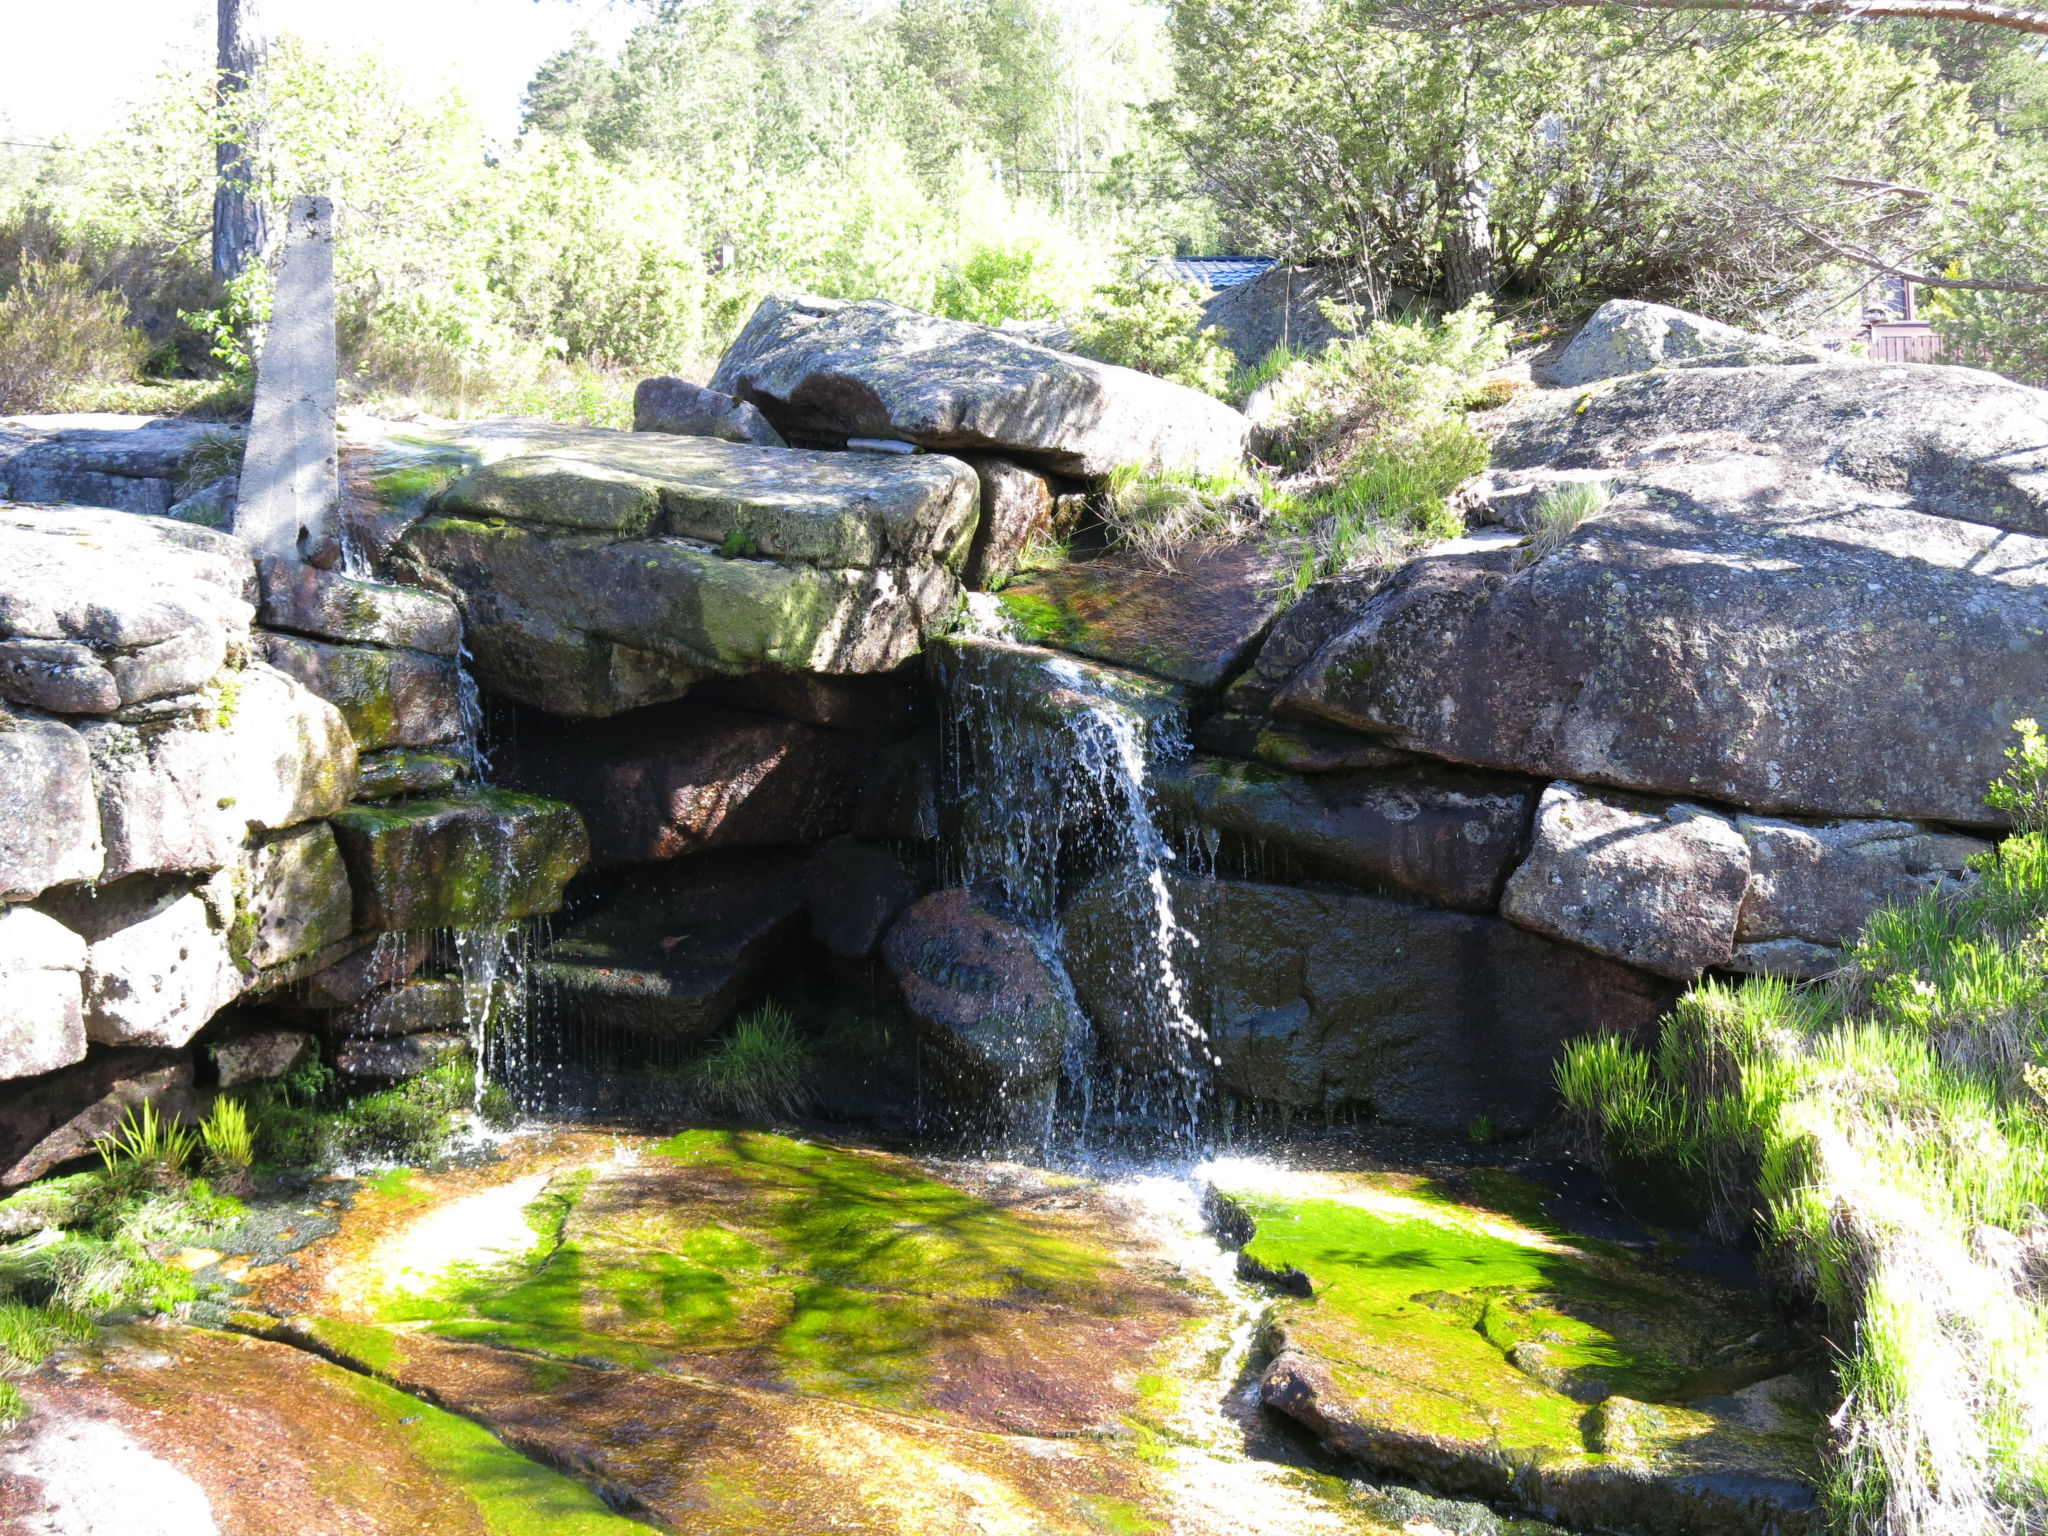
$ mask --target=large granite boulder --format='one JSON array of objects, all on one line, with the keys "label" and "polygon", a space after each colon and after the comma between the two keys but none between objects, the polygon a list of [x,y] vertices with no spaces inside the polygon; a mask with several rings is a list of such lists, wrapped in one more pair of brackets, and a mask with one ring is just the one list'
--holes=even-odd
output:
[{"label": "large granite boulder", "polygon": [[1199,757],[1183,764],[1161,764],[1151,780],[1161,802],[1185,822],[1223,835],[1235,858],[1267,870],[1283,864],[1296,878],[1327,879],[1416,895],[1437,904],[1469,911],[1493,911],[1504,882],[1524,851],[1536,789],[1530,782],[1448,768],[1299,775],[1228,759]]},{"label": "large granite boulder", "polygon": [[1214,473],[1237,466],[1244,452],[1250,423],[1238,412],[1207,395],[1142,373],[1051,350],[1013,332],[925,315],[882,300],[848,303],[799,295],[765,298],[720,363],[709,387],[756,405],[787,438],[839,444],[850,438],[896,439],[937,451],[992,452],[1059,474],[1100,478],[1123,464]]},{"label": "large granite boulder", "polygon": [[582,727],[519,740],[502,765],[508,784],[575,804],[589,826],[593,858],[600,864],[645,863],[715,848],[812,843],[850,829],[873,753],[870,744],[859,737],[733,706],[690,698]]},{"label": "large granite boulder", "polygon": [[2048,541],[1926,512],[1899,496],[1755,455],[1638,472],[1606,510],[1533,565],[1524,551],[1471,549],[1421,556],[1363,594],[1344,627],[1280,691],[1275,709],[1300,720],[1360,730],[1390,744],[1477,765],[1721,801],[1772,814],[1902,818],[1996,825],[2001,817],[1982,803],[2017,719],[2038,714],[2048,691]]},{"label": "large granite boulder", "polygon": [[414,526],[401,547],[410,558],[438,573],[461,597],[478,679],[493,692],[562,716],[602,715],[678,697],[702,676],[772,667],[830,673],[884,672],[910,656],[949,613],[975,522],[976,479],[959,461],[744,447],[714,439],[585,430],[565,445],[552,433],[537,433],[532,452],[498,457],[443,493],[438,514]]},{"label": "large granite boulder", "polygon": [[260,621],[265,627],[325,640],[392,647],[452,659],[458,656],[461,643],[461,618],[456,605],[445,596],[413,588],[357,578],[295,562],[266,559],[260,562]]},{"label": "large granite boulder", "polygon": [[47,1072],[82,1059],[86,1052],[82,981],[87,959],[86,941],[53,918],[24,906],[0,906],[0,1078],[14,1078]]},{"label": "large granite boulder", "polygon": [[245,431],[238,425],[95,413],[0,418],[0,497],[28,503],[73,503],[153,516],[166,515],[199,480],[230,474],[239,462]]},{"label": "large granite boulder", "polygon": [[589,859],[588,837],[580,817],[569,805],[503,790],[473,789],[435,798],[349,806],[331,818],[353,889],[357,929],[394,932],[445,927],[502,926],[559,909],[564,886]]},{"label": "large granite boulder", "polygon": [[1580,386],[1623,375],[1661,368],[1738,367],[1761,365],[1817,364],[1836,360],[1819,348],[1749,331],[1665,305],[1620,299],[1605,302],[1588,320],[1549,369],[1552,382],[1561,386]]},{"label": "large granite boulder", "polygon": [[1049,1136],[1063,1055],[1086,1031],[1052,945],[1041,935],[988,909],[968,889],[952,887],[913,902],[888,931],[882,949],[929,1054],[948,1084],[948,1100],[1003,1141],[1039,1145]]},{"label": "large granite boulder", "polygon": [[217,1012],[242,993],[247,981],[235,953],[232,904],[219,889],[194,890],[187,884],[144,877],[69,896],[56,904],[58,916],[87,942],[83,982],[86,1037],[99,1045],[174,1047],[185,1045]]},{"label": "large granite boulder", "polygon": [[1727,819],[1684,803],[1662,807],[1559,783],[1548,787],[1539,806],[1529,857],[1507,882],[1501,913],[1514,923],[1682,981],[1731,961],[1750,876],[1750,854],[1742,836]]},{"label": "large granite boulder", "polygon": [[1891,821],[1845,821],[1812,826],[1765,818],[1739,817],[1735,824],[1749,848],[1750,876],[1736,930],[1739,958],[1745,948],[1786,940],[1837,948],[1853,942],[1878,906],[1908,904],[1944,883],[1959,888],[1974,879],[1969,862],[1993,851],[1991,843],[1912,823]]},{"label": "large granite boulder", "polygon": [[[1205,1030],[1222,1088],[1240,1099],[1314,1112],[1362,1106],[1391,1123],[1453,1129],[1483,1115],[1504,1130],[1531,1126],[1552,1103],[1551,1065],[1567,1040],[1603,1029],[1628,1036],[1646,1027],[1669,1005],[1677,989],[1642,972],[1490,917],[1429,908],[1393,898],[1255,883],[1167,876],[1165,883],[1177,924],[1196,942],[1176,944],[1174,959],[1194,1019]],[[1134,962],[1130,927],[1114,873],[1085,889],[1063,912],[1063,957],[1082,1006],[1113,1057],[1148,1049],[1152,1000],[1145,966]]]},{"label": "large granite boulder", "polygon": [[98,803],[94,792],[91,751],[85,737],[65,724],[0,707],[0,901],[27,900],[53,885],[96,878],[105,864]]},{"label": "large granite boulder", "polygon": [[1832,363],[1823,365],[1688,369],[1629,377],[1590,391],[1540,390],[1500,413],[1494,463],[1499,471],[1645,470],[1676,461],[1760,455],[1825,472],[1878,492],[1908,496],[1920,510],[2032,534],[2048,534],[2048,393],[1978,370],[1945,366]]}]

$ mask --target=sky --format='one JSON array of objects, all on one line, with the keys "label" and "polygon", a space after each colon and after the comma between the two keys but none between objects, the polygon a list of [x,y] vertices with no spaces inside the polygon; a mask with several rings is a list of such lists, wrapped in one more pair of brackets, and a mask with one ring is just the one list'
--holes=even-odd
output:
[{"label": "sky", "polygon": [[[273,34],[287,32],[351,53],[376,50],[397,65],[421,94],[461,87],[495,133],[510,134],[518,125],[520,93],[538,64],[586,28],[608,42],[623,36],[635,17],[628,0],[261,0],[264,26]],[[0,38],[5,38],[5,84],[0,93],[0,138],[45,142],[61,133],[90,134],[114,126],[158,70],[173,60],[212,56],[213,0],[0,0]]]}]

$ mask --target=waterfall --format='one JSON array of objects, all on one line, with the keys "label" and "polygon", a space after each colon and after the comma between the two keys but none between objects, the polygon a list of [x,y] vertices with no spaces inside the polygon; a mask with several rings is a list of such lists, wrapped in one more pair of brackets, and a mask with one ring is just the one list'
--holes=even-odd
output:
[{"label": "waterfall", "polygon": [[1167,873],[1177,856],[1158,826],[1147,781],[1148,759],[1182,757],[1189,751],[1184,710],[1171,687],[1039,648],[980,638],[948,643],[937,660],[947,707],[943,875],[1034,931],[1057,966],[1060,903],[1069,888],[1087,879],[1111,881],[1129,938],[1131,974],[1139,978],[1144,1018],[1121,1032],[1126,1047],[1106,1061],[1092,1027],[1078,1027],[1063,1053],[1063,1128],[1080,1145],[1102,1130],[1195,1146],[1213,1063],[1205,1032],[1190,1012],[1181,959],[1197,942],[1175,915]]}]

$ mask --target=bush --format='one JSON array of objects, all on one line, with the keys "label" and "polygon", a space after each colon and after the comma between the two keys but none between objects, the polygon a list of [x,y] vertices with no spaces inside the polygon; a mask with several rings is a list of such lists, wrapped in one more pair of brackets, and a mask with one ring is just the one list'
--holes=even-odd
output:
[{"label": "bush", "polygon": [[1005,320],[1049,319],[1059,313],[1060,301],[1046,252],[1036,241],[1024,240],[1008,246],[976,242],[962,262],[939,275],[933,298],[933,311],[941,316],[993,326]]},{"label": "bush", "polygon": [[128,380],[139,374],[148,351],[146,339],[128,323],[125,306],[117,295],[95,289],[78,262],[23,263],[12,289],[0,297],[0,413],[56,410],[78,386]]},{"label": "bush", "polygon": [[1074,328],[1073,351],[1098,360],[1136,369],[1221,398],[1227,393],[1234,363],[1216,327],[1203,325],[1201,291],[1195,284],[1178,281],[1152,268],[1104,287],[1089,314]]}]

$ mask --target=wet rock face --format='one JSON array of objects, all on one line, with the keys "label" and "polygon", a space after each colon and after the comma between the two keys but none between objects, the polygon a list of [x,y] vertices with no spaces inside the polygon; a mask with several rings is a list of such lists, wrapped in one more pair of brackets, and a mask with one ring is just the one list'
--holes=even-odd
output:
[{"label": "wet rock face", "polygon": [[1013,572],[1033,543],[1050,532],[1056,503],[1055,487],[1047,477],[1010,460],[994,455],[965,455],[966,460],[975,468],[980,484],[980,520],[963,574],[964,584],[972,590],[986,590]]},{"label": "wet rock face", "polygon": [[1249,544],[1217,544],[1179,552],[1167,568],[1128,552],[1066,564],[1007,586],[1000,595],[1004,612],[1021,637],[1200,689],[1218,688],[1248,662],[1279,609],[1278,563]]},{"label": "wet rock face", "polygon": [[1838,360],[1817,348],[1748,331],[1664,305],[1632,300],[1610,300],[1597,310],[1549,369],[1552,383],[1570,388],[1656,368],[1745,367],[1760,365],[1819,364]]},{"label": "wet rock face", "polygon": [[516,920],[557,910],[564,885],[589,858],[588,836],[572,807],[507,791],[483,789],[435,799],[352,806],[331,818],[355,893],[357,927],[374,931],[401,931]]},{"label": "wet rock face", "polygon": [[1161,802],[1191,825],[1227,835],[1245,860],[1285,858],[1302,878],[1333,878],[1352,884],[1409,893],[1447,907],[1481,912],[1495,909],[1503,883],[1524,852],[1536,787],[1521,781],[1449,769],[1300,775],[1219,758],[1197,758],[1157,769],[1153,781]]},{"label": "wet rock face", "polygon": [[1253,1268],[1303,1273],[1310,1295],[1274,1303],[1275,1356],[1260,1385],[1264,1404],[1306,1426],[1329,1452],[1373,1474],[1412,1482],[1434,1493],[1489,1500],[1579,1529],[1668,1530],[1746,1536],[1819,1530],[1817,1414],[1805,1377],[1823,1376],[1819,1347],[1775,1325],[1759,1299],[1609,1246],[1579,1246],[1545,1220],[1545,1190],[1511,1175],[1481,1169],[1455,1188],[1397,1175],[1328,1174],[1295,1181],[1285,1192],[1253,1188],[1230,1192]]},{"label": "wet rock face", "polygon": [[938,891],[912,904],[890,929],[882,949],[903,993],[905,1005],[950,1081],[953,1105],[992,1125],[999,1137],[1033,1143],[1047,1135],[1063,1052],[1081,1026],[1058,960],[1045,940],[1016,923],[990,912],[965,888]]},{"label": "wet rock face", "polygon": [[2034,636],[2048,629],[2039,540],[1907,509],[1896,499],[1812,482],[1798,495],[1763,461],[1744,460],[1743,478],[1721,465],[1656,471],[1542,561],[1520,570],[1512,553],[1427,555],[1402,568],[1286,686],[1276,708],[1306,722],[1345,725],[1395,745],[1470,763],[1669,794],[1705,796],[1773,815],[1882,816],[1992,824],[1982,796],[2020,719],[2048,687],[2048,657]]},{"label": "wet rock face", "polygon": [[[1233,1096],[1307,1111],[1364,1104],[1392,1123],[1458,1129],[1482,1114],[1504,1129],[1532,1125],[1550,1104],[1550,1063],[1566,1039],[1604,1029],[1627,1036],[1647,1026],[1668,1006],[1676,990],[1634,969],[1488,917],[1447,911],[1388,898],[1240,881],[1167,878],[1175,917],[1197,943],[1176,945],[1174,959],[1194,1015],[1219,1059],[1218,1082]],[[1110,878],[1086,889],[1063,913],[1063,957],[1084,1010],[1112,1053],[1145,1051],[1151,1003],[1132,961],[1128,921]]]},{"label": "wet rock face", "polygon": [[848,438],[894,438],[937,451],[993,452],[1055,473],[1094,478],[1127,463],[1212,473],[1238,465],[1250,426],[1242,415],[1208,395],[1137,372],[1050,350],[1011,332],[928,316],[881,300],[853,303],[776,294],[765,299],[722,359],[710,387],[754,404],[788,437],[842,443]]},{"label": "wet rock face", "polygon": [[521,741],[505,767],[510,782],[578,806],[590,830],[594,859],[601,864],[650,862],[712,849],[816,842],[850,830],[874,748],[862,738],[744,709],[690,699],[584,727]]}]

